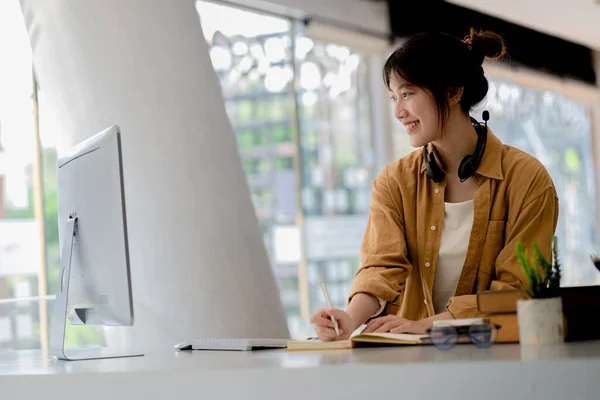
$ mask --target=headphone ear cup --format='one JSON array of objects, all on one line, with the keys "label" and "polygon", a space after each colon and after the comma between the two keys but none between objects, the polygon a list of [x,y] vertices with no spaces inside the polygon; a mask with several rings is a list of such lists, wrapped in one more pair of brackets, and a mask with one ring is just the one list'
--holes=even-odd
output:
[{"label": "headphone ear cup", "polygon": [[470,117],[478,136],[477,146],[474,153],[464,157],[459,166],[458,173],[459,177],[462,183],[475,173],[481,162],[486,149],[487,137],[487,125],[483,128],[474,118]]},{"label": "headphone ear cup", "polygon": [[444,179],[445,173],[441,167],[437,164],[435,156],[429,154],[425,146],[424,145],[422,152],[424,163],[425,161],[427,175],[431,178],[434,182],[439,183]]},{"label": "headphone ear cup", "polygon": [[463,181],[469,178],[474,172],[473,170],[472,172],[473,166],[474,155],[468,155],[464,157],[459,166],[458,173],[458,175],[461,181]]},{"label": "headphone ear cup", "polygon": [[442,182],[443,178],[444,178],[445,174],[434,161],[433,163],[428,165],[427,168],[427,173],[432,180],[436,183],[438,183]]}]

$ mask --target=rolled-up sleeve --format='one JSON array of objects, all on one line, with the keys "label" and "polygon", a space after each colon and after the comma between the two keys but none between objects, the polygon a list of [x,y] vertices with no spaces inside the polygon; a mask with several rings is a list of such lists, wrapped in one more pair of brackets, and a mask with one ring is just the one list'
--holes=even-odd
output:
[{"label": "rolled-up sleeve", "polygon": [[369,217],[360,252],[361,260],[361,267],[353,280],[349,300],[357,293],[368,293],[384,301],[393,302],[398,298],[411,271],[412,267],[407,257],[407,248],[405,240],[404,225],[399,198],[395,203],[390,191],[384,171],[374,183]]},{"label": "rolled-up sleeve", "polygon": [[[495,273],[496,279],[491,282],[491,291],[515,288],[520,288],[525,279],[522,267],[517,261],[516,250],[516,245],[519,241],[523,243],[524,248],[532,248],[533,242],[537,244],[545,258],[551,261],[552,253],[552,243],[557,224],[559,208],[558,199],[555,189],[552,185],[533,197],[522,207],[515,220],[507,222],[505,245],[497,257],[495,265]],[[471,318],[479,315],[476,303],[476,294],[452,297],[448,302],[447,309],[455,318]],[[532,256],[532,249],[528,253]]]}]

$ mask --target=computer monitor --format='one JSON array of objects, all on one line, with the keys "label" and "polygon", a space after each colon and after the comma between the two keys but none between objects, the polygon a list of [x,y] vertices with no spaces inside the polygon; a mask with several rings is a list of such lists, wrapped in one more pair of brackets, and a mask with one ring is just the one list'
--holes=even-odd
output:
[{"label": "computer monitor", "polygon": [[73,352],[65,349],[64,342],[66,324],[81,325],[128,326],[133,325],[134,317],[127,232],[127,223],[124,190],[120,130],[118,126],[113,126],[80,143],[59,156],[57,162],[57,177],[59,233],[61,252],[61,265],[50,339],[50,350],[52,355],[65,360],[130,356],[141,354],[116,354],[104,349]]}]

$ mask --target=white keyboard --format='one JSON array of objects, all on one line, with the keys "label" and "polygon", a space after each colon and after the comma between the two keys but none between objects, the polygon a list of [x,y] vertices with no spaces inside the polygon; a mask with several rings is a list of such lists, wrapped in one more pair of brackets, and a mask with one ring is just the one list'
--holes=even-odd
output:
[{"label": "white keyboard", "polygon": [[243,338],[199,338],[179,343],[174,346],[176,350],[221,350],[244,351],[248,351],[256,349],[279,348],[286,348],[289,339],[275,339],[257,338],[253,339]]}]

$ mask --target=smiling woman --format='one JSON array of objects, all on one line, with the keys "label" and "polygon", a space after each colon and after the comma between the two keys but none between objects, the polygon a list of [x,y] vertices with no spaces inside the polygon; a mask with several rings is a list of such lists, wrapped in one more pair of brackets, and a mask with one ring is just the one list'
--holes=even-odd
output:
[{"label": "smiling woman", "polygon": [[[384,81],[394,105],[394,115],[405,127],[412,147],[422,147],[422,152],[414,152],[385,168],[374,183],[369,219],[361,248],[361,267],[354,279],[346,311],[326,309],[317,311],[311,319],[321,340],[345,339],[357,328],[367,322],[366,332],[425,333],[436,320],[478,317],[475,293],[482,290],[497,290],[520,287],[524,278],[516,257],[516,242],[537,243],[545,257],[549,256],[558,216],[558,198],[550,175],[538,160],[515,148],[503,145],[487,126],[488,114],[484,113],[485,125],[468,116],[471,109],[485,98],[489,86],[482,67],[483,59],[500,57],[504,52],[504,42],[496,33],[472,31],[464,40],[442,33],[427,33],[414,36],[388,58],[383,70]],[[330,315],[337,319],[344,332],[337,336],[331,326]]]},{"label": "smiling woman", "polygon": [[[489,110],[495,135],[504,143],[520,149],[536,157],[547,169],[554,182],[560,201],[559,219],[556,234],[559,246],[563,251],[563,286],[595,285],[600,281],[600,276],[589,262],[589,255],[598,251],[596,227],[596,219],[589,217],[596,215],[597,202],[596,177],[592,139],[599,128],[592,123],[597,89],[573,82],[513,66],[509,68],[494,62],[485,64],[485,75],[489,83],[488,93],[485,99],[471,111],[471,115],[480,116],[482,110]],[[393,158],[398,159],[414,151],[405,127],[398,121],[394,119],[392,135],[394,147]],[[396,104],[390,101],[390,117]]]}]

